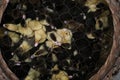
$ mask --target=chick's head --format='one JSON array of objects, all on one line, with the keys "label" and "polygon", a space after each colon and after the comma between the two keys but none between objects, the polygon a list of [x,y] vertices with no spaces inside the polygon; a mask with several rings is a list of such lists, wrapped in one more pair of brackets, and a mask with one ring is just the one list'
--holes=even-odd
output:
[{"label": "chick's head", "polygon": [[32,48],[33,47],[29,44],[30,43],[24,40],[20,46],[21,50],[22,48],[23,53],[26,52]]},{"label": "chick's head", "polygon": [[42,26],[39,21],[35,20],[31,20],[27,23],[27,27],[29,27],[33,30],[37,30],[42,28],[43,24]]},{"label": "chick's head", "polygon": [[52,79],[50,80],[69,80],[68,74],[64,71],[61,70],[58,74],[54,74],[52,75]]},{"label": "chick's head", "polygon": [[71,31],[65,28],[63,29],[59,29],[57,30],[57,34],[61,36],[62,40],[62,43],[71,43],[72,33]]},{"label": "chick's head", "polygon": [[46,43],[47,47],[51,48],[55,48],[61,46],[62,39],[61,36],[60,36],[54,31],[49,32],[47,33],[47,37],[48,41]]},{"label": "chick's head", "polygon": [[19,27],[18,32],[24,35],[25,36],[29,37],[33,37],[33,32],[29,27],[23,28],[24,27]]},{"label": "chick's head", "polygon": [[48,32],[47,37],[48,40],[55,42],[58,41],[56,42],[61,42],[62,39],[60,35],[59,35],[54,31],[50,31],[52,32]]},{"label": "chick's head", "polygon": [[20,36],[17,34],[13,32],[8,32],[8,35],[11,39],[13,43],[17,43],[20,39]]},{"label": "chick's head", "polygon": [[40,21],[41,25],[44,25],[49,26],[49,24],[46,20],[42,20]]},{"label": "chick's head", "polygon": [[18,25],[12,24],[4,24],[3,27],[11,31],[16,31],[18,29]]}]

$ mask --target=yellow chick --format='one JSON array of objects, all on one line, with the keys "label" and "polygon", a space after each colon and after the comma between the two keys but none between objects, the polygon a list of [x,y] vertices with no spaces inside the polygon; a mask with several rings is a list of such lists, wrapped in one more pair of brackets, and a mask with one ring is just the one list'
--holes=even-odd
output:
[{"label": "yellow chick", "polygon": [[46,40],[46,46],[49,48],[55,48],[54,43],[53,42],[48,40],[47,42]]},{"label": "yellow chick", "polygon": [[94,12],[99,8],[96,7],[98,3],[99,4],[101,2],[106,4],[105,0],[87,0],[85,4],[85,6],[89,7],[89,11],[87,12]]},{"label": "yellow chick", "polygon": [[59,35],[54,31],[50,31],[52,32],[48,32],[47,35],[47,39],[51,41],[54,41],[61,42],[62,38],[61,39],[60,35]]},{"label": "yellow chick", "polygon": [[85,6],[89,7],[89,11],[87,12],[95,12],[97,10],[96,6],[99,1],[100,0],[87,0],[85,4]]},{"label": "yellow chick", "polygon": [[95,39],[95,37],[92,33],[88,33],[86,34],[89,39]]},{"label": "yellow chick", "polygon": [[108,26],[108,17],[102,17],[101,16],[100,21],[103,22],[103,26],[104,28]]},{"label": "yellow chick", "polygon": [[62,45],[60,44],[62,43],[58,42],[48,41],[50,40],[46,41],[46,46],[50,48],[56,48]]},{"label": "yellow chick", "polygon": [[55,71],[59,70],[57,63],[51,70],[51,71]]},{"label": "yellow chick", "polygon": [[19,26],[17,32],[18,32],[25,36],[29,37],[33,37],[34,33],[33,35],[33,30],[31,28],[27,27],[25,27]]},{"label": "yellow chick", "polygon": [[35,39],[35,46],[36,46],[40,43],[44,42],[46,39],[46,30],[45,25],[48,25],[47,21],[45,20],[40,21],[36,20],[32,20],[28,18],[26,21],[26,25],[28,29],[29,27],[34,33],[33,32]]},{"label": "yellow chick", "polygon": [[39,20],[32,20],[29,18],[27,19],[26,19],[25,23],[26,21],[26,26],[31,28],[31,29],[35,31],[36,30],[43,28],[44,31],[46,31],[45,27],[43,26],[47,25],[46,26],[50,24],[45,20],[37,21]]},{"label": "yellow chick", "polygon": [[33,20],[27,19],[26,22],[26,26],[30,28],[34,31],[42,28],[43,24],[42,26],[41,23],[37,20]]},{"label": "yellow chick", "polygon": [[62,38],[54,31],[49,32],[47,33],[47,37],[48,41],[46,41],[46,46],[50,48],[55,48],[59,46],[61,46]]},{"label": "yellow chick", "polygon": [[7,35],[11,38],[12,42],[12,46],[16,43],[18,43],[20,39],[20,35],[17,34],[13,32],[7,32]]},{"label": "yellow chick", "polygon": [[35,36],[34,34],[35,38],[35,46],[37,46],[39,42],[40,43],[41,43],[45,41],[47,36],[46,33],[43,29],[40,29],[34,32]]},{"label": "yellow chick", "polygon": [[48,41],[46,41],[46,46],[50,48],[55,48],[61,46],[61,44],[66,43],[71,43],[72,33],[71,31],[65,28],[61,29],[59,29],[55,32],[56,31],[52,31],[47,33],[47,37]]},{"label": "yellow chick", "polygon": [[[12,42],[12,46],[15,44],[13,43],[17,43],[20,39],[20,35],[19,35],[16,33],[15,32],[18,32],[18,27],[19,29],[20,25],[10,24],[4,24],[4,27],[9,30],[11,30],[9,31],[7,31],[7,35],[11,38]],[[9,32],[11,31],[15,31],[13,32]]]},{"label": "yellow chick", "polygon": [[64,71],[60,70],[61,71],[57,74],[53,74],[52,77],[52,79],[50,80],[69,80],[69,78],[68,74]]},{"label": "yellow chick", "polygon": [[24,80],[39,80],[40,73],[37,71],[31,68],[27,76]]},{"label": "yellow chick", "polygon": [[62,38],[62,42],[60,43],[71,43],[72,33],[71,31],[65,28],[61,29],[59,29],[57,30],[57,34]]},{"label": "yellow chick", "polygon": [[33,31],[28,27],[22,27],[21,24],[16,24],[18,25],[14,24],[4,24],[3,26],[7,29],[11,31],[17,32],[22,34],[23,35],[28,37],[32,37],[33,35]]},{"label": "yellow chick", "polygon": [[20,25],[10,24],[4,24],[3,27],[11,31],[15,31],[16,32],[18,30],[18,26]]},{"label": "yellow chick", "polygon": [[53,62],[57,62],[58,60],[57,56],[55,55],[57,54],[52,53],[52,60]]},{"label": "yellow chick", "polygon": [[20,46],[21,47],[18,47],[22,49],[22,53],[24,53],[31,49],[32,47],[25,39]]},{"label": "yellow chick", "polygon": [[[96,21],[96,25],[95,26],[96,30],[102,30],[107,27],[108,27],[108,19],[109,11],[108,10],[104,12],[103,12]],[[100,28],[100,21],[102,25]]]},{"label": "yellow chick", "polygon": [[43,25],[49,26],[49,24],[46,20],[46,19],[42,20],[39,22]]}]

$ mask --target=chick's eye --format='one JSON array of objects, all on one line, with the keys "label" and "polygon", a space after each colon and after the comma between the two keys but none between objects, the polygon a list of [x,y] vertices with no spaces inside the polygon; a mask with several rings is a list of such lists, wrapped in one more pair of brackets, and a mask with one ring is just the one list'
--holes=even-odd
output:
[{"label": "chick's eye", "polygon": [[3,24],[3,27],[6,27],[4,28],[8,27],[8,24]]},{"label": "chick's eye", "polygon": [[69,32],[65,32],[66,35],[70,35],[70,33]]},{"label": "chick's eye", "polygon": [[51,32],[50,36],[52,40],[56,41],[56,38],[53,32],[52,34]]}]

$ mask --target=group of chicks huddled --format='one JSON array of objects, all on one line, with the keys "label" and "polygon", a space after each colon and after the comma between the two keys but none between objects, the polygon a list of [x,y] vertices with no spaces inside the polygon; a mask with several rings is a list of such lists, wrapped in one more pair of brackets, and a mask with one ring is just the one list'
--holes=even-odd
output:
[{"label": "group of chicks huddled", "polygon": [[[23,50],[23,52],[29,51],[28,50],[32,47],[36,47],[37,45],[46,41],[46,46],[49,48],[54,48],[61,45],[63,43],[69,43],[69,44],[71,43],[72,33],[69,29],[64,28],[62,29],[58,29],[48,32],[46,31],[46,27],[44,27],[49,25],[46,20],[40,20],[42,21],[27,19],[25,21],[25,25],[23,26],[20,24],[4,24],[3,26],[10,31],[7,32],[7,33],[10,38],[12,39],[13,43],[13,44],[18,42],[21,37],[24,37],[22,36],[29,38],[27,39],[34,38],[34,45],[30,45],[29,41],[28,43],[27,40],[24,40],[20,46]],[[21,34],[20,36],[16,33],[20,33]]]},{"label": "group of chicks huddled", "polygon": [[[23,55],[32,48],[37,46],[42,43],[47,46],[51,50],[60,46],[63,44],[71,44],[72,34],[71,30],[67,29],[68,28],[55,29],[55,28],[51,31],[46,32],[46,26],[49,27],[51,26],[47,26],[50,24],[45,20],[40,20],[42,21],[36,20],[32,20],[29,18],[25,20],[25,25],[24,23],[23,27],[21,23],[17,24],[6,24],[2,25],[8,30],[6,34],[11,38],[12,42],[13,45],[10,46],[13,46],[21,40],[19,39],[25,37],[20,45],[17,49],[19,51],[20,55]],[[36,55],[39,56],[48,54],[48,53],[50,53],[45,50],[46,52],[42,54],[42,53],[36,54],[39,52],[39,51],[44,49],[45,48],[41,45],[37,51],[33,54],[29,57],[31,58],[27,58],[26,61],[32,61],[28,59],[32,58],[31,59],[35,57],[36,57]],[[12,53],[13,57],[11,60],[15,60],[15,62],[18,61],[19,63],[19,59],[16,54],[17,53],[12,52],[14,53]],[[25,78],[27,79],[25,80],[29,80],[27,78],[31,77],[29,76]],[[32,40],[30,42],[30,39],[34,39]],[[38,71],[34,71],[35,73]],[[18,33],[21,35],[16,34]],[[31,75],[31,70],[30,73]],[[63,73],[62,75],[64,76]],[[55,76],[54,74],[53,76]],[[66,76],[65,78],[67,78]],[[54,80],[53,78],[52,80]]]},{"label": "group of chicks huddled", "polygon": [[[48,80],[69,80],[70,77],[68,76],[67,72],[64,71],[59,69],[58,66],[59,65],[55,65],[51,70],[52,71],[57,73],[58,74],[53,74],[51,78],[51,79]],[[40,74],[39,72],[34,70],[35,69],[30,69],[30,70],[27,77],[26,76],[25,80],[41,80],[39,79],[38,78]]]}]

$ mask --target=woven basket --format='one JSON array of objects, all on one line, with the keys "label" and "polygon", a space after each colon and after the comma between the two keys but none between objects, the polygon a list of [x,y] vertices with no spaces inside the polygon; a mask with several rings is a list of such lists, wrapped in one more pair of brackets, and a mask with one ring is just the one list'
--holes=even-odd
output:
[{"label": "woven basket", "polygon": [[[111,51],[104,65],[100,68],[98,72],[89,79],[92,80],[112,80],[113,78],[113,73],[114,75],[119,68],[120,70],[120,65],[119,67],[120,61],[120,35],[119,37],[120,33],[120,7],[119,9],[120,5],[120,0],[106,0],[112,13],[114,26],[114,30],[113,43]],[[11,72],[4,60],[0,52],[0,80],[19,80],[12,71]],[[9,1],[10,0],[0,0],[0,21],[1,21],[3,13]]]}]

